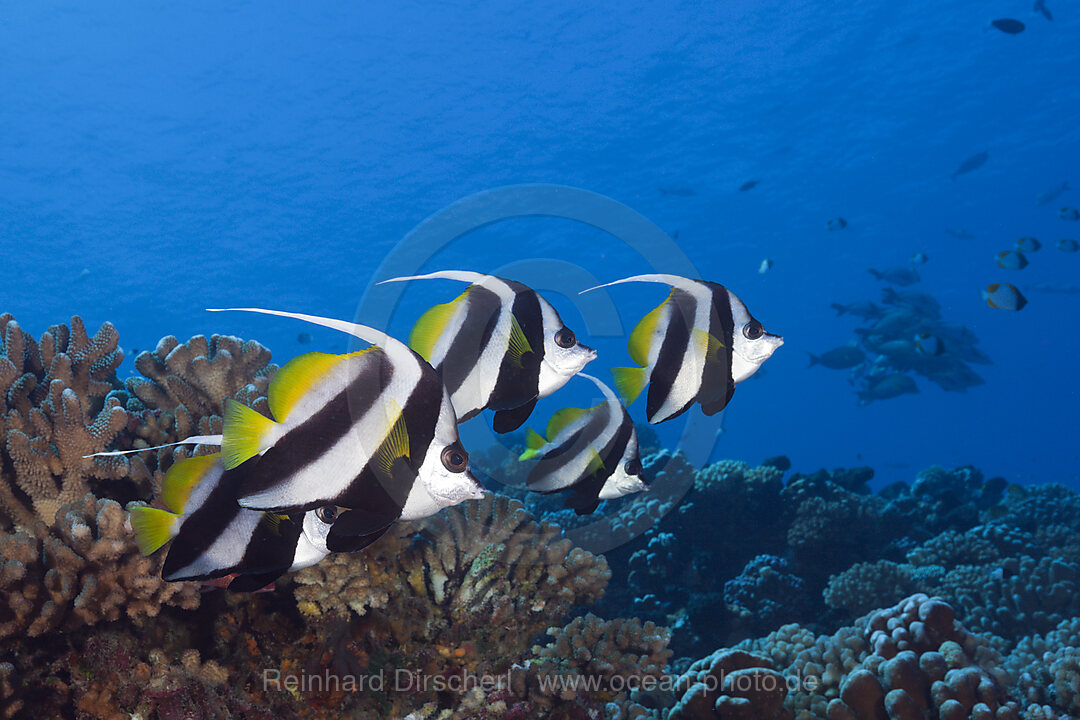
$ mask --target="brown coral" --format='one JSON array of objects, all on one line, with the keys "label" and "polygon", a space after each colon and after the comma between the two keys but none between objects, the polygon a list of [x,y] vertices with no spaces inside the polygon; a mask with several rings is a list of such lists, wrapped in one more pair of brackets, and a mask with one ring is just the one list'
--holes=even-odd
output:
[{"label": "brown coral", "polygon": [[78,500],[93,489],[90,479],[107,480],[126,477],[130,465],[124,457],[85,458],[108,447],[127,424],[127,415],[117,399],[106,396],[118,385],[114,372],[123,359],[116,329],[107,322],[90,338],[80,317],[72,317],[71,326],[53,325],[36,341],[8,314],[0,315],[0,392],[5,402],[0,420],[0,436],[3,440],[0,492],[0,523],[28,528],[38,519],[51,524],[60,506]]},{"label": "brown coral", "polygon": [[5,560],[0,572],[0,639],[20,634],[33,637],[55,629],[70,629],[126,616],[135,620],[156,616],[164,604],[189,609],[199,606],[199,592],[195,583],[167,583],[160,578],[161,557],[145,558],[138,552],[125,512],[116,502],[87,495],[79,502],[63,507],[51,527],[38,523],[32,533],[23,531],[0,537],[0,552]]}]

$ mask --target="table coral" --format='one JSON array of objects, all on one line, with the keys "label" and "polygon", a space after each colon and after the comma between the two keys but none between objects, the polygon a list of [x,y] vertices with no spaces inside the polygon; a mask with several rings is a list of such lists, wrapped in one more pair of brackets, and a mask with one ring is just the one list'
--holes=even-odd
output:
[{"label": "table coral", "polygon": [[0,537],[0,554],[5,559],[0,571],[0,638],[33,637],[55,630],[69,629],[124,617],[137,621],[156,616],[163,606],[172,605],[187,609],[198,607],[200,597],[195,583],[167,583],[160,578],[161,557],[143,557],[136,548],[133,534],[123,509],[113,500],[98,500],[88,494],[81,501],[62,507],[50,528],[39,522],[31,532],[21,531]]},{"label": "table coral", "polygon": [[0,526],[30,527],[38,520],[51,524],[58,509],[95,489],[90,480],[115,480],[127,476],[130,463],[123,457],[85,458],[108,447],[127,424],[127,415],[117,400],[106,397],[118,384],[114,372],[123,359],[116,329],[107,322],[90,338],[80,317],[72,317],[70,326],[52,325],[37,342],[8,313],[0,316],[0,395],[5,399],[0,421]]}]

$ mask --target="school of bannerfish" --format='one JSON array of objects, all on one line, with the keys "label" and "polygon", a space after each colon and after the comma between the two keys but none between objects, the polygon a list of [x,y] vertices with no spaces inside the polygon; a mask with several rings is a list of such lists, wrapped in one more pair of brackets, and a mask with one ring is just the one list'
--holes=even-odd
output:
[{"label": "school of bannerfish", "polygon": [[283,573],[313,565],[331,553],[359,551],[377,540],[396,522],[423,518],[486,492],[470,471],[469,456],[458,437],[458,425],[492,409],[494,431],[505,434],[522,426],[540,398],[550,396],[577,375],[595,384],[604,399],[593,408],[564,408],[551,416],[544,437],[529,428],[520,461],[533,464],[525,488],[536,493],[566,493],[566,505],[582,515],[594,512],[600,503],[645,489],[636,433],[627,409],[647,386],[646,417],[651,424],[666,422],[698,403],[705,414],[717,414],[731,401],[736,385],[751,376],[784,341],[765,330],[736,295],[720,284],[664,274],[635,275],[581,292],[631,282],[661,283],[671,288],[669,296],[635,325],[627,345],[636,367],[612,368],[617,394],[598,379],[580,372],[597,354],[565,326],[556,310],[535,291],[520,282],[474,272],[444,271],[382,281],[386,283],[442,279],[469,283],[455,300],[429,308],[413,326],[408,345],[378,330],[350,322],[297,313],[255,308],[227,309],[280,316],[342,331],[370,344],[366,349],[342,355],[312,352],[294,358],[274,374],[267,395],[271,418],[233,400],[227,400],[221,436],[193,436],[180,443],[218,445],[221,451],[174,462],[163,479],[158,506],[136,505],[129,512],[140,550],[150,555],[171,542],[161,573],[166,581],[227,579],[230,590],[251,591],[267,586]]}]

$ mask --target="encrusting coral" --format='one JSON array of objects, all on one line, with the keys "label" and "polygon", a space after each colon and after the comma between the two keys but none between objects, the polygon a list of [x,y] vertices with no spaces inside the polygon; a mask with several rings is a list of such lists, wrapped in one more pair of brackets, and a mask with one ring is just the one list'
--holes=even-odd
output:
[{"label": "encrusting coral", "polygon": [[4,400],[0,428],[0,526],[30,528],[38,520],[50,524],[61,506],[79,500],[92,489],[91,480],[116,480],[128,476],[129,461],[122,457],[85,458],[108,447],[127,425],[128,415],[117,400],[106,397],[118,384],[114,372],[123,359],[116,329],[107,322],[90,338],[80,317],[73,317],[70,325],[52,325],[37,342],[8,313],[0,316],[0,395]]}]

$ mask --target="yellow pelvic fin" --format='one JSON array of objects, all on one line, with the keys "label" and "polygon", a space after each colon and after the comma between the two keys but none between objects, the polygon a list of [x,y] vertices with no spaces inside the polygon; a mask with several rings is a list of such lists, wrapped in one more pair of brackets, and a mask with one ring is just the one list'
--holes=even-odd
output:
[{"label": "yellow pelvic fin", "polygon": [[266,449],[265,442],[267,436],[277,423],[243,404],[230,398],[225,400],[225,405],[221,451],[224,466],[226,470],[231,470]]},{"label": "yellow pelvic fin", "polygon": [[268,391],[268,401],[273,418],[279,422],[284,421],[302,398],[340,363],[349,359],[370,351],[370,347],[355,353],[339,355],[317,352],[307,353],[292,359],[277,371],[271,380]]},{"label": "yellow pelvic fin", "polygon": [[136,544],[142,555],[147,556],[153,553],[174,537],[177,532],[177,521],[179,516],[166,510],[145,506],[134,506],[129,512],[131,524],[134,530]]},{"label": "yellow pelvic fin", "polygon": [[604,468],[604,464],[599,454],[595,448],[590,448],[590,459],[586,469],[587,474],[591,475]]},{"label": "yellow pelvic fin", "polygon": [[550,418],[546,428],[547,437],[554,441],[563,430],[574,422],[587,412],[584,408],[568,407],[556,411]]},{"label": "yellow pelvic fin", "polygon": [[548,443],[540,434],[530,428],[526,430],[526,449],[519,457],[519,461],[525,461],[539,454],[539,450]]},{"label": "yellow pelvic fin", "polygon": [[162,481],[160,497],[168,509],[177,514],[183,514],[192,489],[199,483],[221,458],[220,452],[214,454],[190,457],[175,462],[166,473]]},{"label": "yellow pelvic fin", "polygon": [[725,347],[722,341],[721,341],[713,335],[702,329],[695,328],[692,331],[693,342],[697,345],[703,354],[707,362],[718,362],[721,358],[721,352]]},{"label": "yellow pelvic fin", "polygon": [[260,521],[275,535],[280,535],[280,524],[283,520],[288,519],[287,515],[271,513],[264,513]]},{"label": "yellow pelvic fin", "polygon": [[514,365],[518,367],[522,367],[522,359],[525,354],[534,352],[524,333],[516,317],[511,314],[511,329],[507,353]]},{"label": "yellow pelvic fin", "polygon": [[664,307],[671,300],[671,293],[668,298],[641,319],[631,333],[628,343],[628,349],[631,359],[640,366],[647,366],[649,354],[654,338],[654,334],[658,327],[664,312]]},{"label": "yellow pelvic fin", "polygon": [[616,367],[611,370],[616,389],[626,405],[631,405],[644,389],[647,379],[647,370],[643,367]]},{"label": "yellow pelvic fin", "polygon": [[391,476],[393,463],[399,458],[408,458],[410,453],[409,438],[405,420],[402,410],[395,402],[389,401],[390,411],[388,418],[393,418],[393,424],[388,434],[376,452],[373,458],[374,468],[385,476]]},{"label": "yellow pelvic fin", "polygon": [[416,322],[410,334],[409,341],[409,346],[427,361],[431,361],[436,343],[445,331],[456,310],[462,306],[471,290],[471,286],[454,300],[448,303],[436,305],[427,310]]}]

